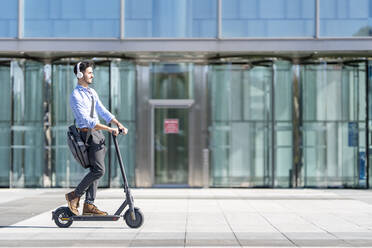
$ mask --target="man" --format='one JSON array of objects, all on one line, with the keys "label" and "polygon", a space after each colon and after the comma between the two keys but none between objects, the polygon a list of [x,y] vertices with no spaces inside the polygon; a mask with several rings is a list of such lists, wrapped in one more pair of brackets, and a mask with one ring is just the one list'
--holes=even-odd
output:
[{"label": "man", "polygon": [[[70,96],[70,105],[78,128],[84,141],[88,146],[88,155],[90,163],[90,172],[84,177],[75,190],[65,195],[69,208],[75,215],[79,215],[78,209],[80,198],[85,192],[86,196],[83,211],[83,215],[107,215],[107,213],[98,209],[94,204],[99,179],[105,174],[105,167],[104,160],[106,151],[105,144],[105,138],[101,130],[108,131],[116,136],[119,134],[119,130],[122,130],[125,135],[129,131],[119,122],[115,118],[103,105],[94,89],[89,87],[92,82],[94,77],[93,72],[93,62],[83,61],[74,66],[74,72],[78,79],[78,84]],[[107,126],[100,123],[97,114],[101,117],[108,123],[112,123],[117,125],[118,129]]]}]

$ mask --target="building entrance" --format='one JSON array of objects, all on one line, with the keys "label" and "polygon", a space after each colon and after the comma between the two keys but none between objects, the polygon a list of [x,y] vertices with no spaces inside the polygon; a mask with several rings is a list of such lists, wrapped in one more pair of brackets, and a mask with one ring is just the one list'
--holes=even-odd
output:
[{"label": "building entrance", "polygon": [[187,185],[188,181],[188,166],[189,158],[188,139],[189,141],[188,118],[189,110],[184,108],[154,108],[154,136],[153,143],[155,178],[155,185],[162,184],[170,184]]}]

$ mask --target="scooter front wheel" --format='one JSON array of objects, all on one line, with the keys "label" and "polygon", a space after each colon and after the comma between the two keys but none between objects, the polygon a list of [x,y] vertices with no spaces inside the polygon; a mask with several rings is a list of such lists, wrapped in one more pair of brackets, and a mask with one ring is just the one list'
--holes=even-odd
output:
[{"label": "scooter front wheel", "polygon": [[53,214],[53,218],[56,225],[61,228],[68,228],[73,222],[70,217],[73,215],[68,207],[59,207]]},{"label": "scooter front wheel", "polygon": [[144,221],[144,217],[142,213],[139,208],[134,208],[135,218],[135,220],[133,220],[129,209],[125,212],[124,217],[125,220],[127,225],[132,228],[138,228],[142,225]]}]

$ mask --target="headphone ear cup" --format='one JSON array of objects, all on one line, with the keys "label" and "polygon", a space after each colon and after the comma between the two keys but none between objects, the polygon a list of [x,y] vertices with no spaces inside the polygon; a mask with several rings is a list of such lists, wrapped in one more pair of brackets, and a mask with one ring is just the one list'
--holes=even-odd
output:
[{"label": "headphone ear cup", "polygon": [[77,74],[77,78],[79,79],[83,78],[83,73],[79,71]]}]

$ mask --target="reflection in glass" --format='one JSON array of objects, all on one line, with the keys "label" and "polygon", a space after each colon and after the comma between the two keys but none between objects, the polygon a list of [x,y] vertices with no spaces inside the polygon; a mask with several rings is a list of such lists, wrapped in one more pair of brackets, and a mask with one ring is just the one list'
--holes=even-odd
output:
[{"label": "reflection in glass", "polygon": [[71,0],[24,0],[24,36],[27,37],[120,37],[120,0],[83,0],[79,1]]},{"label": "reflection in glass", "polygon": [[41,187],[43,183],[44,155],[43,110],[43,94],[44,90],[43,79],[43,65],[35,62],[30,62],[12,61],[12,74],[14,78],[13,87],[13,124],[12,129],[13,133],[12,140],[13,169],[12,186],[19,187]]},{"label": "reflection in glass", "polygon": [[1,135],[0,144],[0,156],[1,160],[0,167],[0,187],[6,187],[10,186],[9,178],[11,166],[11,150],[10,152],[11,144],[11,95],[11,81],[10,62],[2,62],[0,65],[0,88],[2,89],[0,92],[0,137]]},{"label": "reflection in glass", "polygon": [[216,19],[217,13],[217,0],[163,0],[125,0],[125,37],[216,37],[217,27],[217,23]]},{"label": "reflection in glass", "polygon": [[271,67],[262,66],[258,66],[251,68],[246,68],[242,65],[219,65],[211,66],[209,72],[209,90],[211,109],[211,116],[212,122],[209,128],[210,134],[210,143],[212,176],[213,186],[267,186],[271,184],[271,139],[270,132],[271,118],[272,114],[270,105],[271,93],[272,72]]},{"label": "reflection in glass", "polygon": [[188,109],[154,109],[155,120],[154,145],[153,143],[154,150],[155,172],[155,184],[181,184],[186,185],[188,181]]},{"label": "reflection in glass", "polygon": [[152,64],[150,71],[150,79],[152,91],[152,99],[188,99],[193,98],[193,86],[194,82],[193,77],[193,64],[180,63],[178,64]]},{"label": "reflection in glass", "polygon": [[[111,61],[111,110],[117,120],[127,127],[129,131],[126,136],[120,136],[118,139],[119,146],[125,168],[128,181],[131,186],[135,186],[135,176],[136,138],[136,69],[134,64],[124,61]],[[122,178],[115,151],[115,148],[113,142],[111,142],[111,187],[121,187],[122,183]]]},{"label": "reflection in glass", "polygon": [[320,0],[320,36],[337,36],[341,37],[362,36],[372,36],[372,0]]},{"label": "reflection in glass", "polygon": [[360,172],[360,162],[365,153],[365,78],[366,76],[364,63],[347,64],[330,64],[324,63],[309,65],[303,65],[301,75],[303,94],[303,149],[304,165],[302,173],[303,174],[304,186],[327,187],[341,186],[356,187],[363,187],[365,184],[365,179],[359,178]]},{"label": "reflection in glass", "polygon": [[0,1],[0,37],[17,37],[18,27],[18,1],[12,0],[14,1]]},{"label": "reflection in glass", "polygon": [[292,87],[292,64],[285,61],[276,61],[274,64],[274,72],[275,102],[274,106],[275,110],[275,128],[274,133],[275,137],[274,142],[275,154],[274,163],[275,187],[289,187],[291,183],[290,180],[290,174],[292,170],[293,162],[293,148],[292,111],[293,92]]},{"label": "reflection in glass", "polygon": [[370,152],[371,150],[372,152],[372,61],[368,61],[368,126],[369,130],[368,139],[369,145],[368,143],[369,149],[368,148],[369,155],[369,186],[371,189],[372,185],[372,156]]},{"label": "reflection in glass", "polygon": [[310,37],[315,35],[315,0],[222,0],[222,36],[225,37]]}]

